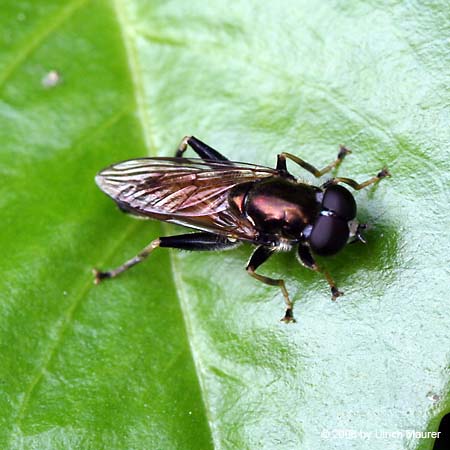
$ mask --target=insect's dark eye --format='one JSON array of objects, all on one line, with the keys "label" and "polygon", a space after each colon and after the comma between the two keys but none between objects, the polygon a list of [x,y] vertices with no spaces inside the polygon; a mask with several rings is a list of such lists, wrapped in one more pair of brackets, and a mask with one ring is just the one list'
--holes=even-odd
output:
[{"label": "insect's dark eye", "polygon": [[332,255],[336,253],[345,246],[349,236],[349,229],[346,221],[338,217],[322,215],[318,217],[314,225],[309,241],[312,249],[316,254],[324,256]]},{"label": "insect's dark eye", "polygon": [[356,216],[356,203],[352,195],[348,190],[343,187],[339,185],[332,185],[325,190],[325,191],[322,203],[322,208],[326,210],[333,211],[337,215],[342,218],[348,221],[352,219]]}]

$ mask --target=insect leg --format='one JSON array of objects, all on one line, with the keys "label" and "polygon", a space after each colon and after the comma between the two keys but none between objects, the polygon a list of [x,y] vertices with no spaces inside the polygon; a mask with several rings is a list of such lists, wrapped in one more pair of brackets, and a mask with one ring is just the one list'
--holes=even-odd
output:
[{"label": "insect leg", "polygon": [[299,244],[298,251],[297,255],[299,260],[302,265],[312,270],[322,273],[325,277],[331,289],[332,296],[332,300],[337,300],[335,299],[343,294],[343,292],[339,291],[336,285],[330,274],[324,269],[318,266],[313,257],[311,253],[310,249],[307,245]]},{"label": "insect leg", "polygon": [[182,157],[188,146],[188,145],[197,153],[199,157],[206,160],[225,161],[229,161],[227,158],[214,149],[193,136],[185,136],[180,143],[175,156],[178,157]]},{"label": "insect leg", "polygon": [[264,263],[276,250],[276,248],[259,245],[251,256],[246,268],[249,275],[262,282],[268,285],[275,286],[279,286],[283,294],[285,300],[286,308],[285,316],[281,320],[287,323],[290,322],[295,322],[293,315],[293,306],[283,280],[270,278],[256,273],[256,269]]},{"label": "insect leg", "polygon": [[160,247],[173,248],[192,251],[209,251],[230,249],[236,247],[242,243],[236,240],[232,240],[225,236],[204,232],[199,232],[197,233],[190,233],[181,235],[164,237],[160,237]]},{"label": "insect leg", "polygon": [[100,271],[94,268],[93,271],[94,277],[94,283],[99,284],[103,279],[112,278],[117,276],[130,268],[143,261],[152,251],[160,246],[160,238],[154,240],[143,249],[140,253],[114,269],[107,271]]},{"label": "insect leg", "polygon": [[387,168],[383,168],[377,175],[364,182],[359,183],[352,179],[341,177],[337,177],[333,178],[325,183],[322,187],[326,187],[331,184],[342,183],[346,184],[350,186],[356,190],[360,190],[379,181],[384,178],[391,176]]},{"label": "insect leg", "polygon": [[94,281],[96,285],[102,280],[108,278],[113,278],[139,263],[143,261],[153,250],[159,247],[176,248],[186,250],[218,250],[231,248],[241,244],[238,242],[231,242],[227,237],[203,232],[201,233],[193,233],[181,235],[165,237],[161,237],[154,240],[148,245],[137,255],[116,268],[112,270],[103,272],[96,269],[93,270],[95,277]]},{"label": "insect leg", "polygon": [[347,154],[352,152],[341,144],[339,152],[336,159],[331,163],[324,167],[323,169],[319,170],[312,165],[308,163],[302,159],[296,156],[289,153],[284,152],[278,155],[277,160],[277,164],[276,169],[283,173],[287,173],[286,159],[290,159],[311,173],[316,177],[320,177],[334,168],[339,166]]}]

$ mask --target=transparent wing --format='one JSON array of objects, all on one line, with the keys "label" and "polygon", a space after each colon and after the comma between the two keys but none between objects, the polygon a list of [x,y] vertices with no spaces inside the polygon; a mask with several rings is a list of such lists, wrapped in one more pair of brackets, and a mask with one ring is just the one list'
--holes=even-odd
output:
[{"label": "transparent wing", "polygon": [[131,213],[189,226],[199,229],[243,238],[252,239],[254,231],[251,225],[245,219],[238,217],[229,209],[228,193],[235,185],[277,175],[276,169],[248,164],[223,161],[207,161],[200,159],[174,158],[142,158],[122,162],[106,168],[97,175],[96,182],[101,189],[118,203],[121,208]]}]

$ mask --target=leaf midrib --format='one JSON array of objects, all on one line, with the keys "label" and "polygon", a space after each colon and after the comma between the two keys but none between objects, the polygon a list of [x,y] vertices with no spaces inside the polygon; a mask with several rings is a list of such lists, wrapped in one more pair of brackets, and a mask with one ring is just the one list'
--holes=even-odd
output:
[{"label": "leaf midrib", "polygon": [[[138,120],[141,126],[142,136],[148,151],[149,156],[156,154],[156,146],[151,128],[151,119],[148,109],[145,104],[145,89],[136,46],[133,39],[135,35],[130,21],[127,15],[125,6],[121,0],[112,0],[112,8],[115,13],[124,45],[134,93],[134,102]],[[74,290],[74,299],[55,325],[56,333],[56,338],[47,350],[23,394],[22,400],[18,406],[14,424],[16,431],[20,429],[34,392],[45,375],[46,371],[63,341],[64,337],[72,322],[75,314],[93,285],[91,278],[82,277]],[[76,0],[66,5],[42,24],[29,36],[24,40],[24,44],[20,45],[13,58],[0,75],[0,89],[8,81],[29,56],[74,15],[78,11],[88,4],[90,0]],[[173,279],[182,313],[190,350],[200,388],[200,391],[212,441],[215,442],[209,411],[204,393],[204,385],[198,365],[198,359],[192,344],[192,330],[185,307],[187,302],[180,297],[187,297],[182,288],[183,284],[179,278],[174,257],[170,256]],[[122,237],[115,241],[104,256],[103,260],[108,260],[115,252],[136,230],[143,223],[132,221],[123,232]],[[108,120],[107,124],[114,122],[124,112],[121,111]],[[11,446],[15,438],[14,431],[10,436]]]},{"label": "leaf midrib", "polygon": [[[147,149],[148,156],[154,156],[158,153],[156,145],[151,127],[151,119],[148,108],[145,104],[145,89],[136,46],[133,39],[136,35],[126,12],[126,7],[121,0],[113,0],[114,7],[125,48],[128,65],[133,85],[137,114],[141,127],[143,139]],[[209,405],[206,393],[206,388],[199,362],[199,358],[193,344],[193,328],[187,310],[187,297],[177,264],[176,257],[169,251],[169,257],[173,282],[181,311],[186,335],[189,344],[189,348],[194,366],[205,415],[207,419],[211,440],[215,448],[219,448],[219,443],[214,431],[213,422]]]}]

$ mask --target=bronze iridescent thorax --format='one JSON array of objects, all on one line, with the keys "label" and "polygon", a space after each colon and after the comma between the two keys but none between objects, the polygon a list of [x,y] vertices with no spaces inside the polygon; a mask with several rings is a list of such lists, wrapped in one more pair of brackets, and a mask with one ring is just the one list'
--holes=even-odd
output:
[{"label": "bronze iridescent thorax", "polygon": [[257,230],[266,234],[273,234],[294,241],[298,241],[306,225],[313,223],[320,210],[320,196],[323,192],[317,187],[280,178],[274,177],[255,183],[245,183],[232,189],[229,196],[230,204],[252,223]]}]

